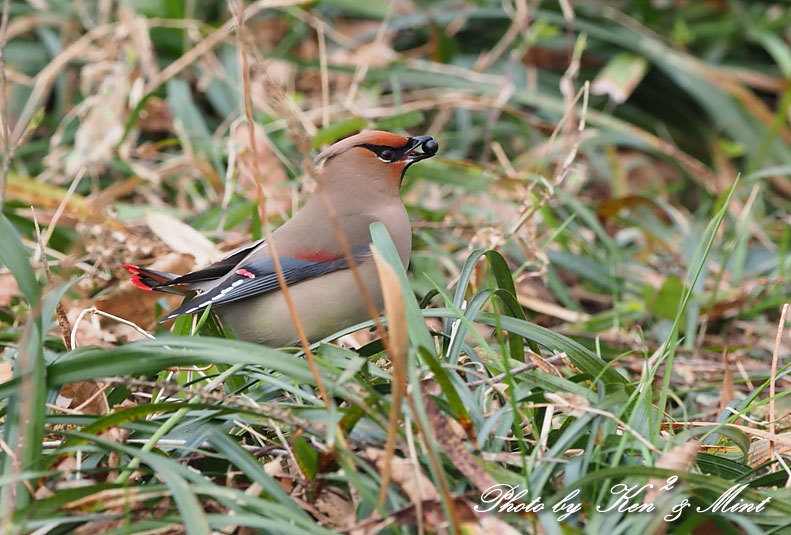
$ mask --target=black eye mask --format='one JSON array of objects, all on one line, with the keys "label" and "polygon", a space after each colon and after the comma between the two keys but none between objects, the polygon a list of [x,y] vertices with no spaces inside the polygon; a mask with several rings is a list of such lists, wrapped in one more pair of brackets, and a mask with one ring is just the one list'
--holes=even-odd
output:
[{"label": "black eye mask", "polygon": [[[438,143],[430,136],[409,137],[404,147],[396,148],[384,145],[366,144],[358,145],[374,152],[382,161],[391,162],[407,161],[407,166],[413,163],[434,156],[438,150]],[[422,153],[417,151],[418,147],[422,149]]]}]

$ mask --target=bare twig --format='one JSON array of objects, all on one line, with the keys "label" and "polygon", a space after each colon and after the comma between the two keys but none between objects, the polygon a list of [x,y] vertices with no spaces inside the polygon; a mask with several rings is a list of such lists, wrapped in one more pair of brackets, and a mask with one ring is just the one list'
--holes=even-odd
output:
[{"label": "bare twig", "polygon": [[70,341],[71,348],[77,348],[77,334],[78,328],[83,319],[87,315],[97,315],[109,318],[131,327],[144,336],[150,339],[155,339],[152,335],[134,323],[130,321],[100,310],[94,307],[88,307],[90,308],[83,309],[77,317],[71,330]]},{"label": "bare twig", "polygon": [[[493,384],[499,382],[507,376],[506,372],[486,379],[472,381],[465,383],[469,387],[473,387],[485,384]],[[510,375],[514,375],[537,368],[539,366],[532,362],[530,362],[510,370]],[[566,358],[566,353],[560,353],[544,359],[544,363],[554,363]]]},{"label": "bare twig", "polygon": [[[34,207],[31,206],[31,210],[41,257],[41,260],[49,286],[54,289],[55,285],[49,265],[45,249],[45,245],[42,238]],[[62,302],[59,300],[56,306],[56,316],[61,333],[61,336],[67,351],[71,351],[72,347],[70,337],[71,327],[64,308]]]}]

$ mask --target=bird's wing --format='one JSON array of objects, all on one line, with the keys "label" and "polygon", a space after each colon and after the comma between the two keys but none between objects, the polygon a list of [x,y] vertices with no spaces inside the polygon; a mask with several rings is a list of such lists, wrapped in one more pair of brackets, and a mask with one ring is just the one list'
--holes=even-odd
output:
[{"label": "bird's wing", "polygon": [[232,252],[223,258],[198,270],[193,271],[184,275],[164,280],[152,286],[151,289],[165,291],[169,287],[181,285],[186,285],[217,280],[225,276],[255,249],[263,244],[264,240],[259,240]]},{"label": "bird's wing", "polygon": [[[193,313],[204,308],[210,304],[215,307],[262,295],[279,290],[279,285],[274,267],[268,252],[262,251],[233,267],[234,271],[218,284],[209,290],[190,299],[164,317],[159,321],[166,321],[185,314]],[[333,255],[316,254],[304,257],[279,256],[280,265],[287,285],[292,285],[305,280],[348,268],[347,259],[342,255]],[[355,262],[359,263],[372,255],[368,245],[356,247],[353,253]]]}]

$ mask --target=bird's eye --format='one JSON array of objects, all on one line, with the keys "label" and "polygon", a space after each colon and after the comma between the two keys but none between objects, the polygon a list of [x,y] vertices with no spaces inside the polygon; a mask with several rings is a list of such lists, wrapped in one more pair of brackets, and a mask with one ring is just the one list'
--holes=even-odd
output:
[{"label": "bird's eye", "polygon": [[392,161],[395,155],[393,150],[389,149],[385,149],[381,151],[379,156],[384,160],[388,161]]}]

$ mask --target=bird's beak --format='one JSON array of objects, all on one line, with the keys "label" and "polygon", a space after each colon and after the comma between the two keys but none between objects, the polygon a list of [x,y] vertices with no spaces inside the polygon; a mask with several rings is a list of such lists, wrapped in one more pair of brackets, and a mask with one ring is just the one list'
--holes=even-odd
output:
[{"label": "bird's beak", "polygon": [[439,147],[437,142],[430,136],[417,136],[408,138],[407,147],[402,159],[407,161],[409,163],[413,163],[434,156],[437,152]]}]

